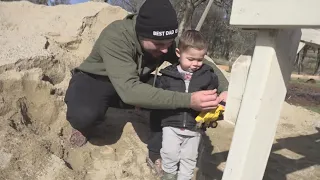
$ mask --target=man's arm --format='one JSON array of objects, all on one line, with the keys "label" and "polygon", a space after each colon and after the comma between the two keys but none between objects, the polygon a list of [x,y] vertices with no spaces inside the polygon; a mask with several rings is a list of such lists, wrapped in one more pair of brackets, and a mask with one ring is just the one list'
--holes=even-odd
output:
[{"label": "man's arm", "polygon": [[191,94],[169,91],[155,88],[150,85],[140,82],[138,76],[137,65],[134,61],[132,57],[132,47],[125,41],[121,38],[117,38],[106,36],[100,42],[100,53],[102,57],[105,64],[107,73],[110,80],[118,94],[122,100],[124,102],[131,105],[136,105],[140,107],[158,109],[165,109],[186,108],[190,107],[191,98]]}]

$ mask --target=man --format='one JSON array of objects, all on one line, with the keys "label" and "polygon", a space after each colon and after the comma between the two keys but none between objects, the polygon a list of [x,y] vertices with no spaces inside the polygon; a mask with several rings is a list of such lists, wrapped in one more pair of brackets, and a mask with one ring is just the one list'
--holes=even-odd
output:
[{"label": "man", "polygon": [[[222,93],[222,97],[218,98],[215,90],[195,92],[191,94],[175,92],[159,89],[152,86],[153,82],[151,73],[166,60],[172,63],[178,60],[175,54],[175,45],[174,40],[177,36],[178,30],[178,24],[176,13],[169,0],[146,0],[140,10],[138,15],[129,15],[122,20],[115,21],[106,27],[101,33],[88,57],[79,67],[75,68],[66,93],[65,100],[67,107],[67,118],[74,130],[69,141],[74,145],[81,146],[86,143],[87,139],[93,136],[94,127],[103,120],[108,107],[123,107],[128,105],[151,109],[162,109],[191,108],[195,110],[210,110],[217,106],[221,98],[225,99],[226,93]],[[158,123],[153,124],[151,119],[151,131],[155,131],[158,139],[162,134],[157,131],[158,127]],[[227,88],[227,84],[225,78],[220,72],[220,83],[222,88]],[[147,146],[151,152],[153,148],[157,152],[159,148],[151,141]],[[155,161],[157,156],[153,156],[152,161]]]}]

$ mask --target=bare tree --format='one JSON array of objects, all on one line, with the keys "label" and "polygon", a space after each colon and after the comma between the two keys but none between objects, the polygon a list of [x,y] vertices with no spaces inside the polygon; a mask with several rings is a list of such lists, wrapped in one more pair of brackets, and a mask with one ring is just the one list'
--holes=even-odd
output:
[{"label": "bare tree", "polygon": [[300,50],[300,53],[299,53],[297,62],[296,62],[298,70],[298,74],[301,74],[302,73],[304,68],[303,63],[304,60],[308,51],[308,50],[310,47],[309,45],[305,45],[302,50],[302,53]]},{"label": "bare tree", "polygon": [[314,75],[320,75],[320,48],[318,48],[317,51],[317,59],[315,68]]},{"label": "bare tree", "polygon": [[179,31],[178,35],[180,36],[182,32],[186,30],[187,29],[191,29],[192,19],[195,9],[202,3],[206,2],[206,0],[179,0],[181,1],[176,1],[175,5],[174,3],[175,10],[176,8],[177,15],[180,20],[179,27]]},{"label": "bare tree", "polygon": [[204,11],[203,10],[203,14],[202,14],[200,19],[195,29],[195,30],[199,31],[201,28],[204,22],[204,21],[206,18],[211,8],[212,4],[214,1],[215,0],[209,0],[209,1]]}]

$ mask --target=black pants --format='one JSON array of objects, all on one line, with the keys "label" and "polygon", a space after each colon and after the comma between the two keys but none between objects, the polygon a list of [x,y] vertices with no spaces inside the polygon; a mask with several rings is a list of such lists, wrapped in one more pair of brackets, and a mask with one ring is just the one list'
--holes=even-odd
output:
[{"label": "black pants", "polygon": [[[91,131],[94,131],[94,127],[102,122],[103,122],[108,107],[123,108],[129,109],[135,107],[123,103],[112,85],[105,76],[94,75],[77,70],[75,70],[70,81],[65,97],[65,102],[67,106],[67,119],[73,128],[78,130],[83,133],[86,137],[90,137]],[[149,156],[153,161],[160,157],[160,151],[162,144],[162,133],[161,122],[155,122],[150,119],[150,124],[151,134],[148,142]],[[153,84],[153,75],[142,78],[142,81],[149,84]]]}]

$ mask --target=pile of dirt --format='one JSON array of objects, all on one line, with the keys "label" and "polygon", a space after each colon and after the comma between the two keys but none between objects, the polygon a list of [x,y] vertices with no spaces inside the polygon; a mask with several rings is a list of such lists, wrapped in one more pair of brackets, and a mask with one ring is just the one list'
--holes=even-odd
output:
[{"label": "pile of dirt", "polygon": [[[73,149],[68,143],[71,128],[65,118],[66,107],[63,100],[68,83],[71,77],[70,70],[82,62],[90,52],[94,42],[103,28],[111,22],[126,16],[127,12],[119,7],[111,6],[106,3],[95,3],[91,2],[74,5],[62,5],[51,7],[40,5],[36,5],[26,1],[18,2],[0,2],[0,99],[0,179],[15,180],[41,179],[46,180],[89,179],[154,179],[145,162],[145,145],[141,140],[148,134],[148,124],[138,116],[134,116],[126,111],[112,109],[107,113],[108,121],[102,126],[106,127],[105,142],[100,142],[98,146],[89,143],[81,148]],[[136,134],[134,128],[138,128],[142,134]],[[135,120],[133,127],[129,119]]]}]

